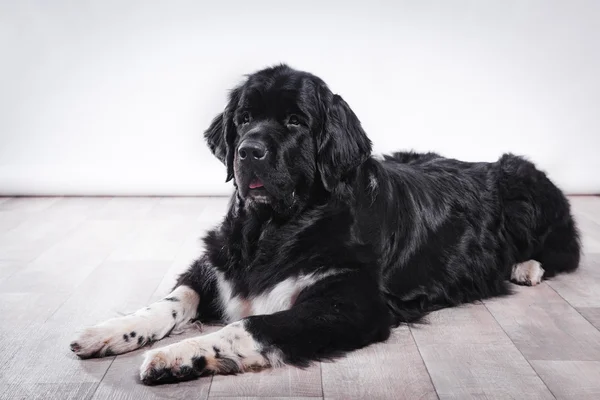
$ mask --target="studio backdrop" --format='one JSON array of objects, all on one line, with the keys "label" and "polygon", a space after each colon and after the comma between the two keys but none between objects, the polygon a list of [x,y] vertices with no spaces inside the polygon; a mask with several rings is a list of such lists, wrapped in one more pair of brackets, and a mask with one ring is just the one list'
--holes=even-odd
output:
[{"label": "studio backdrop", "polygon": [[531,0],[487,1],[376,1],[372,0],[220,1],[65,1],[1,1],[0,8],[0,195],[215,195],[230,193],[231,183],[225,184],[225,170],[204,145],[202,132],[225,104],[228,90],[240,82],[244,74],[282,62],[318,75],[345,98],[361,120],[378,153],[402,149],[439,152],[446,156],[475,161],[493,161],[506,151],[527,156],[569,193],[599,193],[600,185],[600,1]]}]

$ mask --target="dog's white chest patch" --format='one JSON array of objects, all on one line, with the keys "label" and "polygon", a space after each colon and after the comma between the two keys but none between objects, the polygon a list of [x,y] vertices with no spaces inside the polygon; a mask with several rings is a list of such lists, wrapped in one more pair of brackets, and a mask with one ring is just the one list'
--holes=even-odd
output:
[{"label": "dog's white chest patch", "polygon": [[262,293],[257,295],[246,298],[238,295],[233,295],[233,291],[230,283],[226,280],[222,274],[217,274],[217,279],[219,290],[219,295],[223,309],[227,322],[235,321],[251,315],[271,314],[276,312],[290,309],[301,291],[318,281],[327,277],[341,272],[341,270],[327,273],[303,275],[297,277],[291,277],[284,280]]},{"label": "dog's white chest patch", "polygon": [[304,282],[307,280],[288,278],[278,284],[269,291],[253,298],[251,300],[252,315],[269,314],[289,309],[293,304],[297,296],[305,287],[315,282]]}]

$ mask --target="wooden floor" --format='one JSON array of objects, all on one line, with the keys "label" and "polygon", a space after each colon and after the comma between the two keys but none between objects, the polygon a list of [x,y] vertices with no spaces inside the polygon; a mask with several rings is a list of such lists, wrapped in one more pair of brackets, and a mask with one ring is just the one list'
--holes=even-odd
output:
[{"label": "wooden floor", "polygon": [[[305,370],[284,368],[234,376],[217,376],[175,385],[148,387],[140,384],[136,376],[143,350],[116,357],[81,362],[69,350],[69,343],[78,328],[132,311],[169,292],[175,277],[201,252],[198,236],[218,222],[227,206],[224,198],[0,198],[0,399],[149,399],[160,398],[211,399],[226,398],[429,399],[509,398],[518,399],[600,399],[600,198],[596,197],[571,198],[583,237],[585,256],[579,272],[556,278],[533,288],[516,287],[516,295],[437,312],[429,317],[430,324],[412,328],[400,327],[388,342],[368,347],[333,363],[317,364]],[[188,332],[154,344],[160,346],[200,333]]]}]

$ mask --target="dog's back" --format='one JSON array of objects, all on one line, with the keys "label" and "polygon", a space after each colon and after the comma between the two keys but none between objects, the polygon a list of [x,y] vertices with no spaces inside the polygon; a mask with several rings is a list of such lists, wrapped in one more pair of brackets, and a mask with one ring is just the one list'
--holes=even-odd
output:
[{"label": "dog's back", "polygon": [[[390,298],[391,307],[402,311],[399,321],[416,319],[428,311],[488,297],[510,293],[506,281],[516,265],[532,260],[542,263],[546,277],[578,268],[580,247],[578,235],[568,202],[563,194],[544,174],[523,158],[508,154],[493,163],[474,163],[445,158],[435,153],[420,153],[406,152],[385,156],[377,176],[379,193],[374,207],[379,210],[386,209],[381,227],[383,240],[375,245],[381,252],[386,292]],[[416,313],[410,314],[411,304]]]}]

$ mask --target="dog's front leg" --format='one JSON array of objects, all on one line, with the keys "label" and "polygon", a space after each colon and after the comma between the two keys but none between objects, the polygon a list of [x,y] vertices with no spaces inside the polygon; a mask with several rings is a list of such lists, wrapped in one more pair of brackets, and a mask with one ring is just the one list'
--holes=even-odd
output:
[{"label": "dog's front leg", "polygon": [[[148,351],[145,355],[140,372],[141,380],[147,384],[158,384],[191,379],[205,374],[220,373],[225,374],[242,372],[252,369],[285,364],[305,366],[316,360],[335,357],[354,349],[362,347],[370,343],[387,339],[390,331],[390,318],[389,313],[375,283],[371,285],[363,278],[332,283],[318,282],[318,288],[313,287],[300,294],[296,303],[291,309],[268,315],[255,315],[228,325],[216,332]],[[356,285],[361,285],[362,290],[356,291]]]},{"label": "dog's front leg", "polygon": [[253,367],[265,367],[271,364],[273,360],[269,360],[268,354],[262,354],[260,345],[245,327],[245,319],[228,325],[216,332],[199,337],[188,339],[154,350],[146,351],[140,374],[142,381],[147,384],[169,383],[196,378],[202,374],[219,373],[237,373]]},{"label": "dog's front leg", "polygon": [[158,340],[185,327],[190,321],[196,317],[198,305],[200,300],[198,292],[187,286],[182,285],[177,287],[165,298],[137,311],[132,314],[108,320],[100,324],[84,329],[70,345],[71,350],[81,358],[100,357],[119,354],[131,351],[141,347],[148,343]]},{"label": "dog's front leg", "polygon": [[168,335],[180,331],[193,320],[199,318],[203,320],[210,319],[214,320],[220,318],[220,305],[217,301],[217,292],[215,275],[211,265],[205,255],[194,262],[187,271],[180,276],[174,291],[161,300],[132,314],[117,318],[111,319],[100,324],[84,329],[70,345],[72,351],[81,358],[100,357],[128,352],[139,348],[149,343],[159,340]]}]

